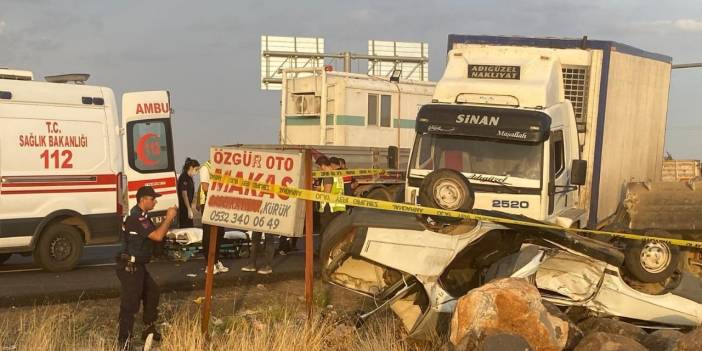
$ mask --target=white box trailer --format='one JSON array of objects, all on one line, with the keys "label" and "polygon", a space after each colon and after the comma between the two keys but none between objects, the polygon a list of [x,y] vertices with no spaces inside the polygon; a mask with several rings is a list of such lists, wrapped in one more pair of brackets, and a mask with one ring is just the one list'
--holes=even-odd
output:
[{"label": "white box trailer", "polygon": [[448,50],[465,47],[480,47],[493,51],[494,63],[498,65],[502,58],[538,53],[548,56],[556,55],[561,63],[565,98],[572,102],[578,128],[580,158],[588,161],[587,183],[581,187],[578,207],[589,212],[588,227],[600,227],[615,213],[621,202],[626,183],[632,180],[660,180],[662,165],[669,88],[672,57],[649,52],[616,42],[595,40],[462,35],[448,35]]},{"label": "white box trailer", "polygon": [[[375,176],[364,176],[356,178],[360,185],[355,191],[356,195],[376,197],[387,200],[401,200],[404,186],[405,171],[415,136],[414,130],[416,115],[421,106],[430,102],[435,88],[435,83],[409,80],[392,81],[388,78],[361,74],[330,71],[323,68],[301,68],[283,71],[282,82],[280,122],[280,145],[244,145],[251,148],[275,150],[280,149],[312,149],[314,157],[318,155],[334,156],[344,158],[348,168],[380,168],[389,170],[386,174]],[[392,151],[389,147],[398,148]]]},{"label": "white box trailer", "polygon": [[380,147],[396,146],[401,149],[408,149],[412,147],[416,114],[421,106],[430,102],[434,91],[435,83],[419,81],[406,81],[392,82],[388,78],[359,74],[329,71],[320,68],[310,69],[284,70],[282,87],[280,144]]}]

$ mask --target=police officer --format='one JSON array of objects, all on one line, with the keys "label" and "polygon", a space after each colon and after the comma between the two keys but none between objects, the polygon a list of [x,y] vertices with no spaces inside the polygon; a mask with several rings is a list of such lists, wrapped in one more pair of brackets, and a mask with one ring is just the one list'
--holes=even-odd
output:
[{"label": "police officer", "polygon": [[154,225],[149,216],[148,212],[154,208],[160,195],[151,186],[143,186],[137,190],[137,205],[126,219],[123,225],[123,242],[122,249],[117,258],[116,272],[121,285],[121,298],[119,318],[118,341],[120,348],[128,350],[133,328],[135,314],[139,311],[139,306],[143,300],[143,319],[145,329],[142,335],[143,340],[151,333],[154,341],[160,341],[161,336],[157,331],[154,325],[158,316],[159,288],[145,266],[150,260],[154,243],[161,242],[165,237],[169,227],[178,213],[175,206],[168,209],[164,220],[158,227]]}]

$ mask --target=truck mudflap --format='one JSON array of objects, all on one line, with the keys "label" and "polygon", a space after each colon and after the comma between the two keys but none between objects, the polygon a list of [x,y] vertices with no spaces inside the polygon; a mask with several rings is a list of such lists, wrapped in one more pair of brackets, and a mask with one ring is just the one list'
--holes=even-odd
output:
[{"label": "truck mudflap", "polygon": [[637,230],[651,229],[680,230],[698,230],[702,228],[702,186],[702,181],[691,181],[687,182],[632,182],[627,184],[625,198],[623,206],[629,218],[629,228]]}]

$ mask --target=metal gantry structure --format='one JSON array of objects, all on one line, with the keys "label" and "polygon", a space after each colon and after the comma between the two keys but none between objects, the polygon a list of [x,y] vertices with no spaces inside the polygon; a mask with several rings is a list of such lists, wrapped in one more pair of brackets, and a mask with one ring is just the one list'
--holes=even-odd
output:
[{"label": "metal gantry structure", "polygon": [[[312,68],[320,68],[325,66],[325,59],[338,60],[343,61],[343,72],[351,72],[353,61],[364,60],[368,62],[368,74],[377,76],[380,71],[383,76],[388,76],[394,71],[398,71],[407,65],[413,65],[402,72],[403,78],[414,77],[418,80],[428,80],[428,48],[426,43],[410,43],[369,41],[369,54],[360,54],[347,51],[336,53],[324,53],[324,38],[279,37],[267,36],[263,35],[261,43],[261,88],[265,90],[280,89],[282,82],[281,74],[283,69]],[[398,55],[398,44],[410,45],[418,48],[415,53],[410,50],[407,55]],[[374,48],[377,42],[393,48],[389,50],[378,50],[382,54],[377,54]],[[388,52],[395,53],[390,55],[384,54]]]}]

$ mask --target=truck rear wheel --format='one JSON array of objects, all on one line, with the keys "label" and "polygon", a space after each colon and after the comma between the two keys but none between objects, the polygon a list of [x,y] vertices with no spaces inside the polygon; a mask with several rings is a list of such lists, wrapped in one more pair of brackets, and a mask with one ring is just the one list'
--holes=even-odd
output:
[{"label": "truck rear wheel", "polygon": [[[631,241],[626,245],[625,260],[625,265],[628,271],[633,277],[642,282],[649,283],[655,283],[662,282],[669,278],[675,271],[678,267],[681,256],[680,248],[674,245],[668,243],[657,241]],[[646,235],[669,238],[673,238],[669,232],[655,230],[646,232]]]},{"label": "truck rear wheel", "polygon": [[83,242],[81,234],[78,229],[72,226],[64,224],[52,224],[43,231],[35,248],[34,253],[34,261],[44,269],[51,272],[61,272],[73,269],[77,264],[82,254],[83,246]]},{"label": "truck rear wheel", "polygon": [[11,257],[12,253],[2,253],[4,254],[0,254],[0,264],[2,264],[4,263]]}]

